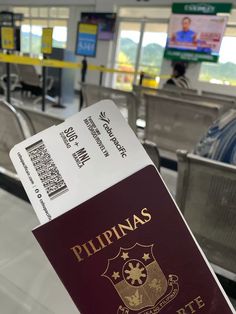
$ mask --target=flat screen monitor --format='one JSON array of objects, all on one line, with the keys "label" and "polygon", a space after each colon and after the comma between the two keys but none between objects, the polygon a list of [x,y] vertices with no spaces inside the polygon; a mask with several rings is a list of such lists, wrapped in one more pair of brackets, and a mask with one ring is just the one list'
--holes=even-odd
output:
[{"label": "flat screen monitor", "polygon": [[185,52],[195,52],[201,54],[215,56],[215,61],[218,58],[222,40],[227,22],[227,16],[203,15],[192,15],[176,14],[172,14],[170,19],[168,32],[168,36],[166,48],[167,49],[175,50]]},{"label": "flat screen monitor", "polygon": [[98,40],[113,40],[115,31],[116,14],[114,13],[100,13],[94,12],[96,13],[88,12],[82,12],[81,15],[81,21],[85,23],[98,24]]},{"label": "flat screen monitor", "polygon": [[86,57],[96,57],[97,39],[98,29],[98,25],[81,22],[78,22],[77,29],[77,34],[75,52],[76,55],[80,55]]}]

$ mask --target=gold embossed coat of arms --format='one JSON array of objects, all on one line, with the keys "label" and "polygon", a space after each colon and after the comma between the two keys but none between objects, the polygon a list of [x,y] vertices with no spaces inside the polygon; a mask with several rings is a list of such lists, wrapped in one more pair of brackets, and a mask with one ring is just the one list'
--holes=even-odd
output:
[{"label": "gold embossed coat of arms", "polygon": [[[120,306],[117,313],[128,313],[133,312],[145,314],[148,309],[148,313],[157,313],[178,294],[178,277],[174,275],[169,275],[168,281],[153,254],[153,245],[143,245],[136,243],[132,248],[120,248],[119,252],[115,257],[108,260],[107,268],[102,275],[110,280],[119,295],[125,306]],[[169,293],[167,291],[170,286]],[[168,303],[164,301],[168,299]]]}]

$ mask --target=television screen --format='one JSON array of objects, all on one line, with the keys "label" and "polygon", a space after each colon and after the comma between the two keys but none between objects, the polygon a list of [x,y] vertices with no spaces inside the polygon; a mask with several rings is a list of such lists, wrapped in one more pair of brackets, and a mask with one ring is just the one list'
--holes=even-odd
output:
[{"label": "television screen", "polygon": [[176,14],[172,14],[169,25],[168,34],[167,44],[166,49],[172,49],[182,51],[188,51],[200,53],[207,55],[219,56],[219,52],[227,21],[227,17],[223,16],[203,15],[192,15]]},{"label": "television screen", "polygon": [[98,13],[84,12],[82,13],[81,14],[81,21],[85,23],[98,24],[99,29],[98,32],[98,39],[101,40],[113,40],[114,36],[115,29],[116,15],[115,13]]}]

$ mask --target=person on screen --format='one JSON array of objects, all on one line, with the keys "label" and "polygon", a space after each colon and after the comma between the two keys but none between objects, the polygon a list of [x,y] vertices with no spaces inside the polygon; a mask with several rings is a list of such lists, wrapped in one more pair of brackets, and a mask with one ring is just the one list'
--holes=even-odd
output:
[{"label": "person on screen", "polygon": [[210,127],[207,132],[195,147],[194,153],[202,157],[208,158],[222,162],[236,165],[236,109],[231,109],[224,114],[216,121]]},{"label": "person on screen", "polygon": [[184,17],[181,22],[182,26],[182,30],[178,31],[172,36],[171,40],[175,42],[186,43],[191,43],[196,44],[197,42],[197,36],[196,32],[190,29],[191,23],[191,19],[188,17]]},{"label": "person on screen", "polygon": [[189,79],[185,76],[186,71],[186,67],[184,63],[176,63],[173,67],[173,72],[171,78],[167,80],[166,85],[175,85],[176,87],[185,88],[190,88],[190,83]]}]

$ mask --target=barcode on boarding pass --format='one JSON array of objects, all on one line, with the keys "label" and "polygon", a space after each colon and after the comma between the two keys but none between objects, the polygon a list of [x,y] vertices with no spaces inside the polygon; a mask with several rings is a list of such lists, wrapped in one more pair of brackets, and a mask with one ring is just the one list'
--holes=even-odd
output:
[{"label": "barcode on boarding pass", "polygon": [[45,145],[43,141],[40,140],[35,143],[25,148],[41,181],[50,199],[54,199],[64,193],[68,191],[68,188],[61,175]]}]

